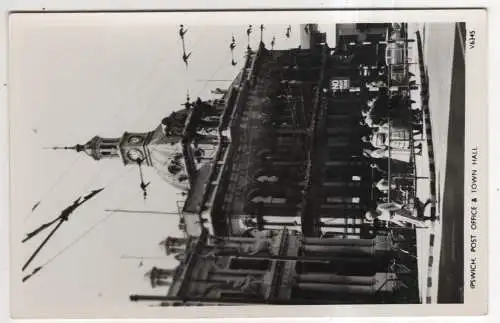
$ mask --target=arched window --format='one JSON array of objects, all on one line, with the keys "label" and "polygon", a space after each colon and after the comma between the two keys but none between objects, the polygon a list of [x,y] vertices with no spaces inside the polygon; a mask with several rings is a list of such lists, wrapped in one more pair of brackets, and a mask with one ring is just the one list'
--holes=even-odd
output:
[{"label": "arched window", "polygon": [[105,150],[110,150],[115,149],[115,146],[114,145],[106,144],[102,144],[100,147],[100,149]]}]

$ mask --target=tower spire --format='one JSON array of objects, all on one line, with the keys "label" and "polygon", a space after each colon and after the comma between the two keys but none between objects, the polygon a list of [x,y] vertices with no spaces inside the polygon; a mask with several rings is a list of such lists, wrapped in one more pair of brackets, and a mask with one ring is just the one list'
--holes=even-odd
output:
[{"label": "tower spire", "polygon": [[43,147],[43,149],[48,150],[75,150],[78,152],[83,151],[84,149],[84,145],[78,144],[77,145],[71,146],[57,146],[47,147]]},{"label": "tower spire", "polygon": [[84,144],[79,144],[72,146],[62,146],[44,147],[44,149],[61,150],[74,150],[78,152],[85,152],[89,156],[96,160],[99,160],[103,158],[114,158],[119,157],[119,146],[121,138],[103,138],[99,136],[95,136]]}]

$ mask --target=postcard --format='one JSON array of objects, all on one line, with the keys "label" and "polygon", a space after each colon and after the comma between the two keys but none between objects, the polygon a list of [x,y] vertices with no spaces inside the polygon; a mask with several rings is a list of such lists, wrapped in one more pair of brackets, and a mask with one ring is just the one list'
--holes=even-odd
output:
[{"label": "postcard", "polygon": [[14,318],[164,318],[425,315],[479,315],[487,313],[487,80],[487,22],[485,10],[394,10],[332,11],[86,12],[16,12],[9,15],[9,78],[10,151],[11,313]]}]

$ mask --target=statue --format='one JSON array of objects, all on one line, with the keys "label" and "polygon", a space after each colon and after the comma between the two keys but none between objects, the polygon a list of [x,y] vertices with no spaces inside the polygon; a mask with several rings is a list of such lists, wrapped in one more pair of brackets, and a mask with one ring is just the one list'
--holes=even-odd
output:
[{"label": "statue", "polygon": [[188,116],[188,109],[184,109],[172,112],[170,115],[162,120],[162,123],[165,127],[165,131],[167,135],[174,136],[181,136]]},{"label": "statue", "polygon": [[263,283],[262,279],[260,279],[252,275],[248,275],[239,279],[233,280],[228,280],[219,282],[212,284],[201,293],[201,296],[206,296],[210,292],[216,289],[223,292],[228,290],[240,292],[244,294],[257,295],[261,295],[261,291]]},{"label": "statue", "polygon": [[234,290],[240,291],[246,294],[251,294],[253,295],[260,294],[263,281],[259,279],[252,275],[249,275],[245,277],[238,280],[233,281],[229,281],[227,282],[231,285],[231,289],[236,289]]},{"label": "statue", "polygon": [[269,230],[263,231],[255,231],[254,235],[255,239],[254,243],[251,245],[244,245],[239,248],[239,252],[246,255],[255,255],[261,252],[271,252],[272,244],[270,240],[273,236],[273,232]]}]

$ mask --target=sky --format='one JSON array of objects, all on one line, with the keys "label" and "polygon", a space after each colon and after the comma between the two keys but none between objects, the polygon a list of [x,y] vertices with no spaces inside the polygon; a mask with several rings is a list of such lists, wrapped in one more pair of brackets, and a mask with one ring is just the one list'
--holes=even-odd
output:
[{"label": "sky", "polygon": [[[112,316],[130,307],[147,306],[127,301],[130,293],[161,293],[165,291],[151,289],[143,274],[154,265],[171,268],[178,262],[164,254],[157,243],[168,236],[179,236],[177,215],[110,213],[104,209],[124,208],[132,210],[175,211],[179,192],[166,183],[151,169],[145,169],[146,181],[151,181],[148,200],[144,201],[139,185],[139,173],[137,167],[124,167],[120,160],[95,161],[81,152],[48,150],[43,147],[83,144],[94,136],[119,137],[126,131],[148,132],[154,129],[164,117],[180,107],[185,100],[188,89],[191,97],[211,98],[210,89],[227,86],[229,82],[207,82],[202,80],[232,80],[241,68],[247,43],[246,30],[248,24],[254,24],[251,45],[255,49],[259,41],[258,21],[237,21],[242,24],[202,24],[195,19],[182,16],[116,14],[112,15],[92,14],[18,14],[10,16],[10,59],[11,172],[12,304],[12,314],[17,317],[92,315]],[[58,216],[59,212],[79,196],[101,187],[106,189],[78,209],[56,234],[25,272],[29,273],[37,266],[47,264],[38,274],[22,285],[20,268],[48,232],[44,233],[24,244],[20,243],[26,233]],[[287,24],[266,25],[264,41],[268,46],[274,34],[277,49],[296,47],[300,44],[299,25],[292,25],[291,39],[284,37]],[[178,23],[184,23],[188,29],[186,40],[187,51],[192,51],[188,70],[181,59],[182,51],[178,31]],[[238,66],[232,67],[229,45],[233,34],[237,41],[235,56]],[[139,267],[139,260],[128,257],[144,257],[144,266]],[[33,213],[31,209],[38,200],[39,205]]]}]

